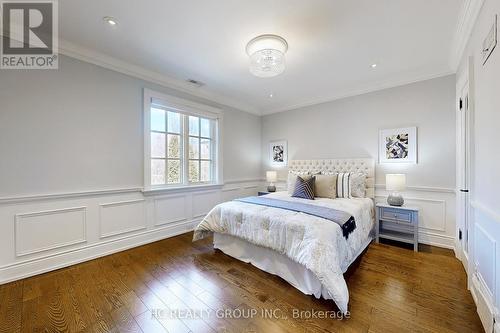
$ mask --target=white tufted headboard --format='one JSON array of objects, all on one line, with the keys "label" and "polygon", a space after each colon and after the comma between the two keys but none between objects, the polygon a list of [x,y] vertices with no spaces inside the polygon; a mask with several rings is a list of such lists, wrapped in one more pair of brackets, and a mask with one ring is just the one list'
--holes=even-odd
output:
[{"label": "white tufted headboard", "polygon": [[292,160],[289,164],[289,171],[300,172],[308,172],[315,173],[322,172],[329,173],[356,172],[366,174],[366,197],[374,198],[375,170],[375,160],[370,158],[358,158],[354,159],[334,159],[312,160]]}]

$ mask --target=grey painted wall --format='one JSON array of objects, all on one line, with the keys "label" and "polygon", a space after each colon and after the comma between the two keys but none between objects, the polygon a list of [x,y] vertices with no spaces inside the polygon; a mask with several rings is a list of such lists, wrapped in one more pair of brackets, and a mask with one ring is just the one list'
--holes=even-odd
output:
[{"label": "grey painted wall", "polygon": [[[187,95],[84,62],[61,56],[59,70],[5,70],[0,73],[0,197],[132,187],[143,187],[143,165],[142,94],[145,87],[197,101],[202,100]],[[260,117],[222,106],[224,111],[223,132],[224,180],[259,178],[261,161],[261,121]],[[218,105],[205,101],[208,105]]]},{"label": "grey painted wall", "polygon": [[[380,129],[418,126],[418,164],[386,165],[376,164],[376,184],[385,184],[385,173],[406,173],[408,185],[451,188],[455,188],[455,75],[444,77],[339,100],[263,117],[262,142],[263,171],[270,169],[269,162],[269,142],[273,140],[286,139],[288,143],[288,159],[310,159],[372,157],[378,161],[378,141]],[[280,171],[280,178],[285,179],[286,169]]]}]

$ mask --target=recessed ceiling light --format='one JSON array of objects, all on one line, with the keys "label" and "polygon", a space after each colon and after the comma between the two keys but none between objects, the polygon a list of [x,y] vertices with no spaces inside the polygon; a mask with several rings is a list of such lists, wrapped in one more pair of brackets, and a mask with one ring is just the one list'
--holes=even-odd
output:
[{"label": "recessed ceiling light", "polygon": [[269,96],[269,98],[273,98],[274,97],[274,93],[270,93]]},{"label": "recessed ceiling light", "polygon": [[102,19],[111,26],[116,26],[118,23],[116,19],[110,16],[106,16]]},{"label": "recessed ceiling light", "polygon": [[371,65],[372,68],[376,68],[377,66],[377,64],[375,63]]}]

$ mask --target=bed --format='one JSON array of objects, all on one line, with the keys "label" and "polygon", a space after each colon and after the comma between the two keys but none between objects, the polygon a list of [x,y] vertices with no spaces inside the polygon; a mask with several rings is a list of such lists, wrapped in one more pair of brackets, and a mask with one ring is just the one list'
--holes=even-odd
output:
[{"label": "bed", "polygon": [[374,169],[375,163],[373,159],[329,159],[327,160],[295,160],[290,162],[289,171],[297,174],[312,173],[363,173],[366,177],[365,187],[366,195],[362,198],[339,198],[335,199],[319,198],[312,200],[294,198],[286,191],[272,193],[264,196],[269,199],[287,203],[292,205],[307,202],[307,206],[325,208],[345,212],[352,216],[356,222],[356,227],[348,236],[339,225],[323,218],[303,212],[238,201],[225,202],[214,207],[194,230],[194,241],[213,234],[214,247],[239,260],[249,263],[269,273],[277,275],[305,294],[319,298],[332,299],[343,313],[347,313],[349,297],[347,286],[343,276],[348,268],[372,241],[374,236]]}]

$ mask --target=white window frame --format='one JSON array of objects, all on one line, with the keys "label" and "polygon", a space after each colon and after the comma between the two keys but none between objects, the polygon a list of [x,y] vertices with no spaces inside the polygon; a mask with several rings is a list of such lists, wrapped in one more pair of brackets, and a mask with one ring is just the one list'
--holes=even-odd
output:
[{"label": "white window frame", "polygon": [[[165,94],[145,88],[143,93],[144,101],[144,108],[143,112],[144,118],[143,124],[144,144],[144,192],[165,191],[171,190],[194,189],[218,186],[223,186],[222,149],[222,129],[223,115],[221,110],[217,108],[177,97]],[[178,184],[173,184],[151,185],[151,109],[152,105],[159,105],[164,108],[171,109],[187,116],[195,116],[214,120],[216,124],[212,130],[213,140],[215,141],[213,145],[212,157],[214,165],[212,177],[212,181],[191,183],[187,181],[188,175],[188,165],[189,161],[188,150],[188,144],[183,150],[183,157],[181,165],[182,171],[182,183]],[[189,137],[187,120],[180,126],[184,126],[181,137],[182,143],[185,136]]]}]

